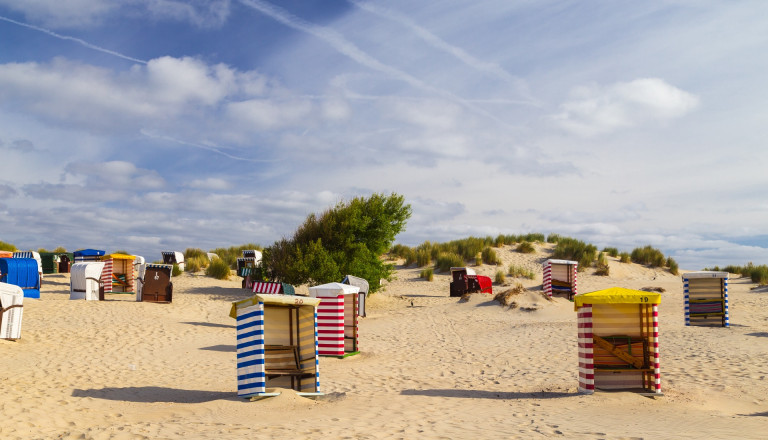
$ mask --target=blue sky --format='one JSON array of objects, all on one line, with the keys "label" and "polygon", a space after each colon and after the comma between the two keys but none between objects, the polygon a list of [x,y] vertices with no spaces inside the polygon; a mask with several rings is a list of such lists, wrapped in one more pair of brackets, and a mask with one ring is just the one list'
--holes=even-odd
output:
[{"label": "blue sky", "polygon": [[535,232],[556,233],[627,251],[650,243],[677,259],[682,268],[768,262],[768,180],[767,115],[768,29],[763,1],[671,1],[400,1],[128,0],[26,1],[0,0],[0,239],[23,248],[80,248],[123,249],[153,259],[163,250],[206,249],[255,242],[265,246],[294,231],[307,215],[358,195],[398,192],[413,206],[413,217],[397,241],[408,245],[474,236]]}]

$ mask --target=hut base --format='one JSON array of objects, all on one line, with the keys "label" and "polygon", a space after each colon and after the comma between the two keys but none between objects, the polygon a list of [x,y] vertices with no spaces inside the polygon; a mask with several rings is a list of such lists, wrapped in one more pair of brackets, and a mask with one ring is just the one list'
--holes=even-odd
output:
[{"label": "hut base", "polygon": [[334,358],[341,359],[359,354],[361,352],[359,351],[354,351],[350,352],[346,352],[342,355],[337,355],[319,354],[319,356],[324,357]]}]

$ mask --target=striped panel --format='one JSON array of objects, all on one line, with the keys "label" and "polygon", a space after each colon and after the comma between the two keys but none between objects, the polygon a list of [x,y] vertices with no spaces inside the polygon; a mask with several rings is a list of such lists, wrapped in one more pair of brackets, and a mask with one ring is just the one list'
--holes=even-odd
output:
[{"label": "striped panel", "polygon": [[317,310],[318,330],[318,354],[326,356],[344,356],[344,295],[339,295],[335,297],[322,297]]},{"label": "striped panel", "polygon": [[317,314],[314,307],[305,307],[299,309],[299,332],[301,369],[314,369],[315,374],[315,378],[313,382],[303,380],[299,391],[306,392],[319,392],[319,366],[317,334]]},{"label": "striped panel", "polygon": [[281,293],[282,284],[274,282],[253,282],[253,293],[276,294]]},{"label": "striped panel", "polygon": [[238,309],[237,322],[237,378],[238,396],[245,397],[265,392],[266,388],[264,347],[264,306],[262,302],[254,306]]},{"label": "striped panel", "polygon": [[584,304],[578,311],[577,317],[578,335],[578,356],[579,360],[578,381],[578,391],[583,393],[594,394],[594,360],[593,353],[592,310],[592,305],[588,304]]},{"label": "striped panel", "polygon": [[576,264],[572,264],[572,295],[574,295],[578,294],[577,284],[577,280],[578,264],[574,263]]},{"label": "striped panel", "polygon": [[652,308],[653,318],[653,329],[652,334],[650,337],[651,346],[654,358],[654,384],[656,394],[661,394],[660,377],[660,369],[659,346],[658,335],[659,337],[658,320],[658,304],[653,304]]},{"label": "striped panel", "polygon": [[577,272],[578,264],[573,262],[567,264],[559,263],[553,263],[550,259],[544,263],[543,274],[543,288],[546,294],[551,297],[554,292],[570,299],[577,294]]},{"label": "striped panel", "polygon": [[103,260],[105,264],[101,276],[101,281],[103,282],[105,294],[112,292],[112,285],[113,263],[113,259],[109,258],[111,259]]},{"label": "striped panel", "polygon": [[683,277],[684,293],[684,303],[685,323],[687,326],[694,325],[698,326],[729,327],[728,310],[727,287],[727,278],[687,278]]},{"label": "striped panel", "polygon": [[549,260],[544,263],[543,274],[543,287],[544,291],[547,295],[551,297],[552,295],[551,281],[552,279],[551,274],[552,268],[552,264]]}]

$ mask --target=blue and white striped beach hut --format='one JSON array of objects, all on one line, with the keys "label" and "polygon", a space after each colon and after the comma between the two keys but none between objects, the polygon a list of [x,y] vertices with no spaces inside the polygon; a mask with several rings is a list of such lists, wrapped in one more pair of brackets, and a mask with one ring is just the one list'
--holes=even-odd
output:
[{"label": "blue and white striped beach hut", "polygon": [[233,303],[230,316],[237,319],[237,378],[238,396],[246,398],[272,396],[280,394],[267,389],[274,388],[292,389],[304,396],[320,396],[317,327],[317,309],[320,299],[300,296],[265,294],[257,294],[250,298]]},{"label": "blue and white striped beach hut", "polygon": [[684,290],[684,301],[685,325],[720,327],[729,327],[728,284],[728,272],[700,271],[686,273],[682,275]]}]

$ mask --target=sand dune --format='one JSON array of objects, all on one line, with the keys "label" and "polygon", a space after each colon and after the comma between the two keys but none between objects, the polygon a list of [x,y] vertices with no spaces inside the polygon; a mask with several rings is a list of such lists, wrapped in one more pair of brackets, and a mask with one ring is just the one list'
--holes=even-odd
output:
[{"label": "sand dune", "polygon": [[[575,315],[572,303],[562,299],[546,301],[535,291],[541,287],[541,264],[551,248],[545,245],[529,256],[513,252],[508,246],[498,251],[502,261],[530,268],[538,274],[536,280],[520,280],[530,291],[520,298],[526,310],[503,308],[488,295],[474,294],[467,303],[448,296],[449,275],[437,274],[431,283],[418,278],[419,268],[398,268],[397,278],[368,300],[368,317],[360,320],[360,355],[344,359],[320,358],[320,385],[327,396],[316,401],[299,397],[287,389],[278,397],[251,402],[236,397],[234,320],[228,317],[230,302],[247,297],[237,277],[225,282],[187,273],[175,279],[173,304],[136,303],[132,295],[109,295],[105,302],[69,301],[69,275],[46,275],[41,300],[26,299],[21,340],[0,342],[0,376],[2,380],[0,439],[316,438],[547,438],[764,438],[768,420],[768,295],[743,278],[731,279],[730,288],[731,328],[684,327],[682,280],[664,271],[610,261],[611,277],[579,273],[579,291],[585,292],[613,286],[665,288],[660,309],[660,336],[663,397],[649,398],[626,392],[578,395]],[[492,276],[498,268],[481,265],[476,272]]]}]

